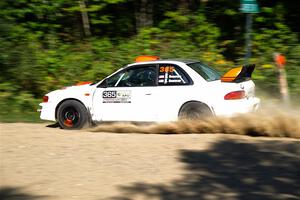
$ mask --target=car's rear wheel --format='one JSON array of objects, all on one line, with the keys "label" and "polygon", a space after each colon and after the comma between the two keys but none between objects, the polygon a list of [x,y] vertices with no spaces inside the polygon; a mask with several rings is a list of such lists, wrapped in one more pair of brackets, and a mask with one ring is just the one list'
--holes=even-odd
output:
[{"label": "car's rear wheel", "polygon": [[60,105],[57,112],[57,119],[59,124],[61,128],[66,129],[80,129],[85,127],[88,126],[89,122],[89,117],[88,112],[85,106],[79,102],[75,100],[67,100]]},{"label": "car's rear wheel", "polygon": [[213,115],[209,107],[206,105],[202,103],[198,102],[189,102],[185,104],[184,104],[181,109],[180,109],[178,118],[181,120],[196,120],[208,118],[213,116]]}]

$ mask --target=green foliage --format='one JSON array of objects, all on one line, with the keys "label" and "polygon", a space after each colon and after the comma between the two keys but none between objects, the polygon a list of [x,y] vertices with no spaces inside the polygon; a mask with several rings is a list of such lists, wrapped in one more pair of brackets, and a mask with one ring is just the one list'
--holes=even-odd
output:
[{"label": "green foliage", "polygon": [[[31,115],[38,107],[38,103],[43,95],[48,92],[65,86],[75,84],[80,81],[90,81],[99,80],[121,67],[132,62],[136,56],[144,54],[157,55],[163,58],[185,58],[201,60],[224,72],[235,65],[243,63],[244,51],[244,31],[245,15],[239,12],[239,4],[235,1],[220,0],[212,1],[182,1],[176,0],[166,1],[146,0],[154,4],[151,12],[145,11],[147,15],[151,14],[154,22],[152,27],[144,27],[138,30],[135,22],[142,9],[136,9],[141,5],[141,1],[117,0],[84,0],[86,8],[80,7],[79,1],[67,0],[5,0],[0,2],[0,122],[10,115],[14,119],[18,119],[18,115]],[[284,54],[287,59],[286,69],[291,97],[300,97],[300,59],[299,28],[297,18],[299,14],[297,6],[291,2],[262,0],[258,2],[261,8],[261,13],[253,15],[253,29],[252,38],[253,56],[250,61],[258,64],[253,76],[261,91],[278,96],[277,69],[273,60],[273,53],[278,52]],[[84,37],[81,15],[82,11],[88,14],[92,36],[88,38]]]},{"label": "green foliage", "polygon": [[294,96],[300,95],[299,90],[296,86],[299,82],[300,73],[299,69],[300,65],[299,58],[300,53],[299,50],[299,43],[296,34],[291,31],[289,27],[285,24],[284,19],[282,13],[282,6],[277,6],[273,8],[265,7],[261,7],[261,13],[259,17],[255,18],[255,25],[258,27],[264,27],[262,28],[255,28],[253,35],[253,53],[254,55],[252,61],[258,65],[257,69],[254,76],[257,80],[258,85],[264,90],[274,95],[280,95],[278,94],[277,67],[274,62],[273,57],[274,53],[278,52],[286,56],[287,60],[286,68],[289,86],[290,86],[290,93]]}]

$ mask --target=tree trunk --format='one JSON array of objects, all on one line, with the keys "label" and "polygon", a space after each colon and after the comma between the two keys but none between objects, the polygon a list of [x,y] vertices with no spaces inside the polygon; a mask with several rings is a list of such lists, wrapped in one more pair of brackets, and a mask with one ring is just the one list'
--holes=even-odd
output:
[{"label": "tree trunk", "polygon": [[187,14],[189,9],[189,3],[191,3],[187,0],[180,0],[178,4],[178,10],[183,14]]},{"label": "tree trunk", "polygon": [[137,31],[145,27],[149,27],[153,26],[153,0],[140,0],[140,1],[136,3],[136,10],[135,14],[136,22],[136,29]]},{"label": "tree trunk", "polygon": [[82,22],[84,33],[84,34],[86,37],[91,36],[90,24],[89,22],[88,13],[84,10],[86,10],[86,5],[84,0],[79,0],[78,2],[80,7],[81,13]]}]

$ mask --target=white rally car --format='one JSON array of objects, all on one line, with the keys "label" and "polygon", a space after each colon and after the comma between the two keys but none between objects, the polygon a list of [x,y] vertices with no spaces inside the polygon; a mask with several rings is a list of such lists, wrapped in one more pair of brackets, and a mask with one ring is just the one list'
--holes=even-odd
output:
[{"label": "white rally car", "polygon": [[255,66],[250,65],[234,68],[221,77],[218,72],[201,62],[188,60],[163,60],[153,56],[138,56],[135,63],[127,65],[101,81],[93,83],[85,83],[53,91],[45,95],[39,109],[41,113],[40,118],[44,120],[57,121],[62,128],[69,129],[79,129],[91,123],[109,121],[126,121],[155,122],[175,121],[181,118],[186,118],[191,119],[209,116],[230,116],[237,113],[244,113],[255,111],[258,107],[260,103],[259,99],[255,97],[255,86],[253,82],[250,78]]}]

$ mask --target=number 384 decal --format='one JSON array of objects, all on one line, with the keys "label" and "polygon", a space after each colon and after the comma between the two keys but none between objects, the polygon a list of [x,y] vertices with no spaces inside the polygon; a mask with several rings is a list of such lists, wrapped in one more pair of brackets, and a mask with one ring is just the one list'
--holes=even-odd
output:
[{"label": "number 384 decal", "polygon": [[102,95],[102,98],[116,98],[117,96],[117,91],[104,91]]}]

